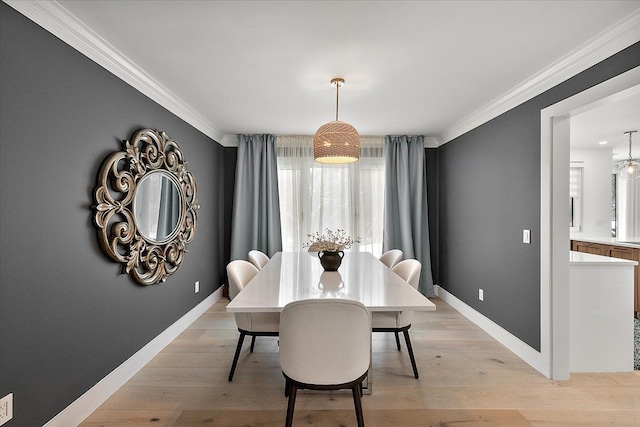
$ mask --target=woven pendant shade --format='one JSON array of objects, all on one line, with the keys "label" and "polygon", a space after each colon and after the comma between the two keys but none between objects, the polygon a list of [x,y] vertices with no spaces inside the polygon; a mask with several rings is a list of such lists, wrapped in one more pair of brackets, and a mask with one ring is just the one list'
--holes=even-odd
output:
[{"label": "woven pendant shade", "polygon": [[337,90],[336,101],[336,120],[327,123],[321,126],[315,134],[313,142],[314,152],[314,159],[320,163],[339,164],[356,162],[360,156],[360,137],[357,131],[352,125],[338,120],[338,94],[339,88],[345,81],[340,78],[335,78],[330,82],[336,85]]},{"label": "woven pendant shade", "polygon": [[319,162],[324,163],[349,163],[357,161],[360,156],[360,137],[356,129],[349,124],[341,121],[332,121],[321,126],[315,134],[313,143],[314,149],[314,159]]}]

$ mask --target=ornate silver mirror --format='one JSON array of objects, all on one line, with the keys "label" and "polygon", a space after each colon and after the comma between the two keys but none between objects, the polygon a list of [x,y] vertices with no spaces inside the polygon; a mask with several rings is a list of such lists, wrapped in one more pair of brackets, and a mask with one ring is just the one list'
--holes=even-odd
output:
[{"label": "ornate silver mirror", "polygon": [[99,239],[102,249],[112,260],[123,264],[123,272],[131,275],[138,282],[145,285],[163,282],[180,267],[186,251],[186,244],[193,240],[197,225],[197,192],[195,179],[187,169],[183,154],[178,144],[163,132],[147,129],[143,129],[134,133],[131,139],[123,142],[123,149],[108,156],[101,167],[98,178],[98,186],[95,192],[95,221],[99,231]]}]

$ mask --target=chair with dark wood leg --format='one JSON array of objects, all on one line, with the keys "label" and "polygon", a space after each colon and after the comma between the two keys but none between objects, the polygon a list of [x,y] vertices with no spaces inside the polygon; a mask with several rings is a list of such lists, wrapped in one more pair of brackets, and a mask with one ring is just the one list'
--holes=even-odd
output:
[{"label": "chair with dark wood leg", "polygon": [[[402,350],[401,349],[399,333],[403,334],[412,366],[415,379],[419,378],[419,376],[410,339],[409,332],[413,315],[412,311],[401,311],[397,312],[376,312],[372,313],[372,332],[394,332],[398,351]],[[421,270],[421,263],[414,259],[407,259],[396,264],[391,270],[416,289],[418,288]]]},{"label": "chair with dark wood leg", "polygon": [[[235,313],[235,319],[240,335],[228,379],[228,381],[232,381],[244,340],[245,336],[252,336],[250,352],[253,353],[256,336],[278,336],[279,326],[279,313]],[[258,273],[258,269],[249,262],[242,260],[237,260],[229,263],[227,267],[230,295],[232,290],[234,296],[241,292],[245,285]]]},{"label": "chair with dark wood leg", "polygon": [[280,324],[280,363],[286,382],[288,401],[286,420],[286,427],[292,426],[297,389],[330,390],[350,389],[352,393],[358,427],[364,427],[364,420],[361,401],[361,386],[369,370],[371,345],[371,318],[365,306],[360,302],[342,299],[311,299],[297,301],[287,304],[282,310]]}]

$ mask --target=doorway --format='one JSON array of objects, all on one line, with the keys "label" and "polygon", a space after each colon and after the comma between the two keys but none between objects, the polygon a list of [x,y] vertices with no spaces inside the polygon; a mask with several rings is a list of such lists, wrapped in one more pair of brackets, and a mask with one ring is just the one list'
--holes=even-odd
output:
[{"label": "doorway", "polygon": [[540,255],[541,281],[540,285],[541,297],[541,355],[544,374],[553,379],[568,379],[570,371],[569,362],[569,238],[570,207],[568,202],[569,188],[569,157],[570,118],[574,116],[640,92],[640,66],[627,72],[546,108],[541,111],[541,250]]}]

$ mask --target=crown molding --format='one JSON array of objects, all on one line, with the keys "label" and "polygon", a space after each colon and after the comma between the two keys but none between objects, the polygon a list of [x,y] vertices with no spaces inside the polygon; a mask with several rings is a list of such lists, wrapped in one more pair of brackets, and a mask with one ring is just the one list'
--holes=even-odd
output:
[{"label": "crown molding", "polygon": [[563,82],[628,47],[640,40],[640,8],[631,14],[570,53],[561,58],[543,70],[512,89],[503,95],[446,129],[438,138],[442,145],[504,113]]},{"label": "crown molding", "polygon": [[424,141],[424,147],[427,148],[436,148],[442,145],[439,139],[439,137],[431,136],[425,136]]},{"label": "crown molding", "polygon": [[159,83],[122,53],[69,12],[56,1],[12,0],[2,0],[8,5],[86,56],[142,93],[217,142],[223,139],[224,134],[205,118],[168,89]]},{"label": "crown molding", "polygon": [[219,141],[220,145],[224,147],[237,147],[238,145],[238,135],[234,134],[225,134]]}]

